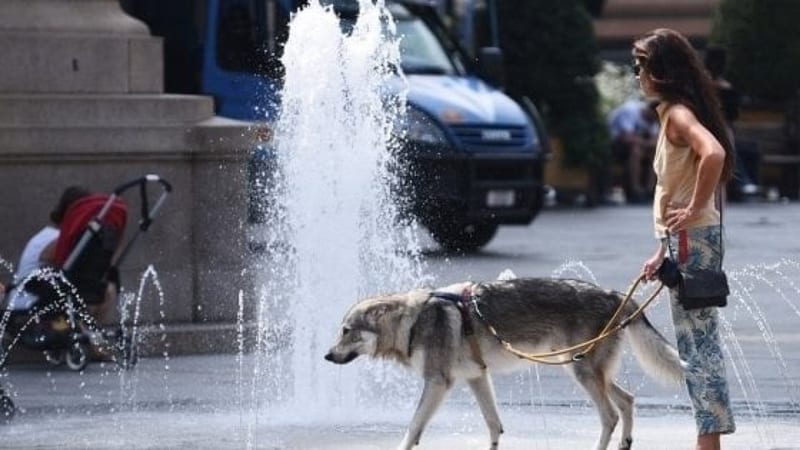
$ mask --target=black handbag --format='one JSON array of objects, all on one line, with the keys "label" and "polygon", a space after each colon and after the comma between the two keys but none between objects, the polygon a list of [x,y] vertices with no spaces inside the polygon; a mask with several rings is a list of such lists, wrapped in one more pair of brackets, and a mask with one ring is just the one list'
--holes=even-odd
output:
[{"label": "black handbag", "polygon": [[657,272],[658,279],[670,289],[677,289],[677,298],[684,309],[689,310],[710,307],[723,307],[727,305],[727,297],[730,293],[726,274],[722,270],[706,269],[698,269],[681,271],[678,267],[673,258],[665,258]]},{"label": "black handbag", "polygon": [[722,270],[704,269],[682,272],[682,279],[678,287],[678,293],[677,297],[680,303],[685,310],[690,310],[711,307],[723,307],[727,305],[727,297],[729,294],[729,288],[726,274]]},{"label": "black handbag", "polygon": [[[682,307],[687,310],[711,307],[723,307],[727,305],[727,298],[730,292],[727,277],[723,270],[707,269],[692,269],[681,271],[678,266],[673,255],[669,233],[667,233],[667,241],[670,257],[664,259],[657,272],[657,276],[664,285],[671,289],[677,289],[677,298]],[[722,224],[720,219],[720,247],[722,247]]]}]

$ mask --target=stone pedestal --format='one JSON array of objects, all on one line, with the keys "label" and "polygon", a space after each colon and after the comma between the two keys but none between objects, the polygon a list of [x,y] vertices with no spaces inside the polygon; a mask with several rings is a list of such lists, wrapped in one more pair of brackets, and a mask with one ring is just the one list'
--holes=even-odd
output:
[{"label": "stone pedestal", "polygon": [[[122,267],[123,287],[137,293],[140,275],[151,264],[155,269],[164,292],[163,301],[152,286],[144,290],[141,320],[146,323],[165,323],[168,329],[201,324],[234,325],[238,310],[238,291],[250,292],[243,230],[247,209],[245,166],[252,145],[245,123],[215,117],[211,97],[163,94],[163,63],[161,39],[151,36],[146,26],[124,13],[116,0],[3,0],[0,4],[0,122],[0,231],[0,257],[15,265],[27,239],[47,222],[49,213],[66,185],[81,184],[97,192],[110,192],[119,184],[152,172],[172,182],[174,189],[150,230],[140,238]],[[129,235],[138,224],[138,198],[129,195]],[[10,273],[0,267],[0,280],[9,281]]]}]

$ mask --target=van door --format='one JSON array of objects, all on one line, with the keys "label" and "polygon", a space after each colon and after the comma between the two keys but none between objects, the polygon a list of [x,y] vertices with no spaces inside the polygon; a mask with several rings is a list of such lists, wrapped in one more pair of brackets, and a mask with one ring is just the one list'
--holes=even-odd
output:
[{"label": "van door", "polygon": [[218,114],[227,117],[244,120],[270,121],[275,119],[282,72],[279,60],[282,41],[286,39],[290,8],[294,3],[290,0],[209,0],[203,60],[203,92],[215,97],[215,107]]}]

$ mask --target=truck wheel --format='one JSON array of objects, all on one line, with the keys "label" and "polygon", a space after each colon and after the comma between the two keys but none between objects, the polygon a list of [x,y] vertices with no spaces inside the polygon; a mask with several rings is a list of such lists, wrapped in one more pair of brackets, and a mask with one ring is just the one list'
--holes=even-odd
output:
[{"label": "truck wheel", "polygon": [[456,223],[441,223],[433,224],[428,227],[433,239],[445,250],[449,252],[473,252],[488,244],[497,232],[498,225],[490,223],[468,223],[458,222]]}]

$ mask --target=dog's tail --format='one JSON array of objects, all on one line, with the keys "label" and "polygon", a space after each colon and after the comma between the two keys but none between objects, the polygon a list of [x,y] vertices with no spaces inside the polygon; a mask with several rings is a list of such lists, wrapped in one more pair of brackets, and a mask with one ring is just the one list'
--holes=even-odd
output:
[{"label": "dog's tail", "polygon": [[643,313],[639,318],[630,323],[626,328],[634,354],[646,373],[656,379],[668,384],[681,384],[684,379],[684,362],[680,359],[677,349],[664,338],[653,326]]}]

